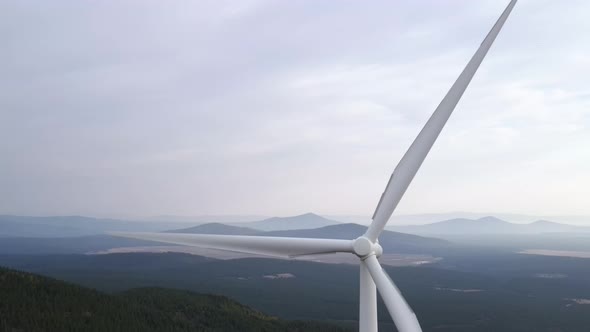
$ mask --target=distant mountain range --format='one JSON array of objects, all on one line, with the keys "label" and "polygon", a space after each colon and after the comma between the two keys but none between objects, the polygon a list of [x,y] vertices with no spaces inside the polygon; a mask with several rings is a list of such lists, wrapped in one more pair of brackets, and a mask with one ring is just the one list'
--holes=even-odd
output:
[{"label": "distant mountain range", "polygon": [[460,218],[442,221],[424,225],[408,226],[390,226],[387,229],[405,233],[436,236],[439,235],[445,235],[504,234],[531,234],[554,233],[563,233],[590,232],[590,227],[577,226],[564,224],[543,220],[536,221],[528,224],[517,224],[505,221],[498,218],[489,216],[477,219],[472,219]]},{"label": "distant mountain range", "polygon": [[[186,220],[180,221],[136,221],[113,219],[106,219],[78,216],[51,216],[45,217],[0,215],[0,237],[72,237],[98,235],[116,231],[143,232],[155,232],[176,229],[184,229],[188,225],[195,225],[201,222],[188,223]],[[244,228],[250,228],[256,231],[270,231],[317,228],[340,223],[311,213],[289,217],[279,217],[269,218],[258,221],[235,223],[236,218],[223,218],[229,220],[222,225]],[[232,234],[229,228],[223,234]],[[241,231],[234,234],[254,233]],[[200,229],[204,234],[208,234],[204,229]],[[201,219],[202,223],[207,219]]]},{"label": "distant mountain range", "polygon": [[[113,237],[104,233],[112,231],[139,231],[156,232],[160,231],[184,233],[205,234],[250,235],[266,236],[353,239],[363,234],[367,227],[356,224],[343,224],[311,213],[297,216],[268,218],[260,221],[235,224],[209,223],[190,227],[174,228],[179,223],[169,223],[141,222],[73,216],[67,217],[38,217],[0,216],[0,255],[15,254],[79,254],[104,251],[115,248],[144,247],[163,245],[161,243]],[[448,241],[387,231],[380,236],[380,241],[385,250],[391,253],[420,254],[432,254],[438,250],[451,246]],[[186,226],[185,222],[179,225]],[[172,226],[164,229],[168,225]]]},{"label": "distant mountain range", "polygon": [[0,237],[70,237],[96,235],[114,231],[162,231],[167,229],[185,227],[187,223],[169,222],[135,221],[112,219],[106,219],[78,216],[52,216],[46,217],[24,216],[0,215]]},{"label": "distant mountain range", "polygon": [[[216,222],[200,224],[198,222],[192,223],[192,227],[186,228],[191,223],[174,221],[135,221],[112,219],[106,219],[78,216],[60,216],[40,217],[0,215],[0,237],[73,237],[99,235],[115,231],[133,231],[153,232],[173,230],[177,232],[208,234],[252,235],[261,231],[266,232],[298,230],[315,229],[335,225],[342,225],[343,223],[311,213],[287,217],[274,217],[257,221],[235,222],[233,218],[229,218],[227,222]],[[528,234],[590,232],[590,227],[578,226],[558,223],[544,220],[540,220],[527,224],[520,224],[508,222],[492,216],[477,219],[463,218],[457,218],[422,225],[400,226],[390,223],[389,230],[405,233],[423,235],[500,234]]]},{"label": "distant mountain range", "polygon": [[[0,216],[0,254],[63,254],[97,252],[117,248],[160,246],[160,243],[111,237],[104,233],[114,231],[137,231],[156,232],[160,231],[201,234],[252,235],[266,236],[353,239],[363,234],[367,226],[350,223],[342,223],[311,213],[298,216],[270,218],[258,221],[228,224],[222,223],[210,223],[186,227],[187,223],[129,221],[75,216],[63,217],[38,217]],[[417,226],[390,226],[380,237],[380,243],[388,253],[423,254],[435,255],[442,249],[454,246],[448,240],[457,243],[465,243],[464,239],[470,239],[469,244],[480,243],[483,236],[500,236],[512,246],[531,248],[561,249],[566,248],[569,240],[562,237],[590,233],[590,227],[568,225],[542,220],[526,224],[515,224],[493,217],[486,217],[478,219],[459,218]],[[488,242],[493,245],[500,245],[496,238]],[[579,244],[586,239],[577,239]],[[536,235],[534,239],[527,235]],[[542,240],[539,234],[544,234]],[[509,240],[509,235],[515,235]]]},{"label": "distant mountain range", "polygon": [[263,220],[250,222],[232,223],[221,223],[219,222],[207,223],[187,228],[172,230],[168,232],[187,233],[210,234],[243,235],[255,235],[261,232],[282,231],[309,229],[314,229],[332,225],[340,224],[340,222],[328,219],[312,213],[309,213],[301,215],[288,217],[278,217],[268,218]]},{"label": "distant mountain range", "polygon": [[313,213],[308,213],[290,217],[274,217],[265,219],[260,221],[237,223],[231,225],[245,227],[263,231],[281,231],[286,230],[309,229],[322,227],[337,224],[341,223],[340,222],[328,219]]}]

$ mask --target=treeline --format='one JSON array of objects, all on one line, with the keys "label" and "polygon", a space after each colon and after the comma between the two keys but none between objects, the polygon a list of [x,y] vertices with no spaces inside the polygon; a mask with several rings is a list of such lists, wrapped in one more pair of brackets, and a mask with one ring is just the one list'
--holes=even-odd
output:
[{"label": "treeline", "polygon": [[204,295],[178,290],[154,288],[136,289],[113,295],[33,274],[0,268],[0,330],[13,332],[60,331],[214,331],[287,331],[291,332],[306,331],[346,331],[339,327],[318,322],[296,321],[287,321],[268,316],[221,296]]}]

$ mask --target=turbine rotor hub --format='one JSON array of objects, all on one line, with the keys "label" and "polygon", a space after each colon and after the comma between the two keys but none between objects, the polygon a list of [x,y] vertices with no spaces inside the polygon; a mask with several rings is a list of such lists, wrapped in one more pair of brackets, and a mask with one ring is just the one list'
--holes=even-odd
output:
[{"label": "turbine rotor hub", "polygon": [[361,236],[354,240],[353,245],[353,250],[356,255],[361,258],[366,257],[372,254],[376,255],[378,257],[382,255],[383,251],[382,247],[376,242],[375,243],[365,236]]}]

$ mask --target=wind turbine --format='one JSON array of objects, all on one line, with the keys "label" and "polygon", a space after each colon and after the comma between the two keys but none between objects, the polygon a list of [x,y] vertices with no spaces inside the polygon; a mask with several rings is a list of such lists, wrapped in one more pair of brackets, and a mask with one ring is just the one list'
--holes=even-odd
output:
[{"label": "wind turbine", "polygon": [[355,255],[360,259],[359,331],[373,332],[378,330],[377,311],[377,288],[399,332],[415,332],[422,331],[416,315],[405,300],[396,285],[385,272],[378,261],[384,251],[377,241],[379,236],[428,153],[467,87],[517,1],[511,1],[483,41],[478,49],[402,158],[391,176],[374,213],[371,224],[363,235],[353,240],[251,236],[209,235],[165,233],[112,233],[118,236],[191,246],[282,257],[292,257],[343,252]]}]

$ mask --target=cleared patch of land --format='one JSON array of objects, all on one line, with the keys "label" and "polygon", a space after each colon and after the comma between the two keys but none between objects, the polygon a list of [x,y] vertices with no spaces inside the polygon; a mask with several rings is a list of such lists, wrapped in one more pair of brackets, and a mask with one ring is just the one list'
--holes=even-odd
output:
[{"label": "cleared patch of land", "polygon": [[549,279],[561,279],[569,277],[565,274],[559,273],[537,273],[532,276],[536,278]]},{"label": "cleared patch of land", "polygon": [[584,251],[572,251],[556,250],[534,249],[529,249],[518,252],[524,254],[536,255],[551,256],[565,257],[586,258],[590,258],[590,252]]},{"label": "cleared patch of land", "polygon": [[447,291],[465,293],[477,293],[485,291],[482,289],[464,289],[452,288],[434,287],[435,290],[440,291]]}]

